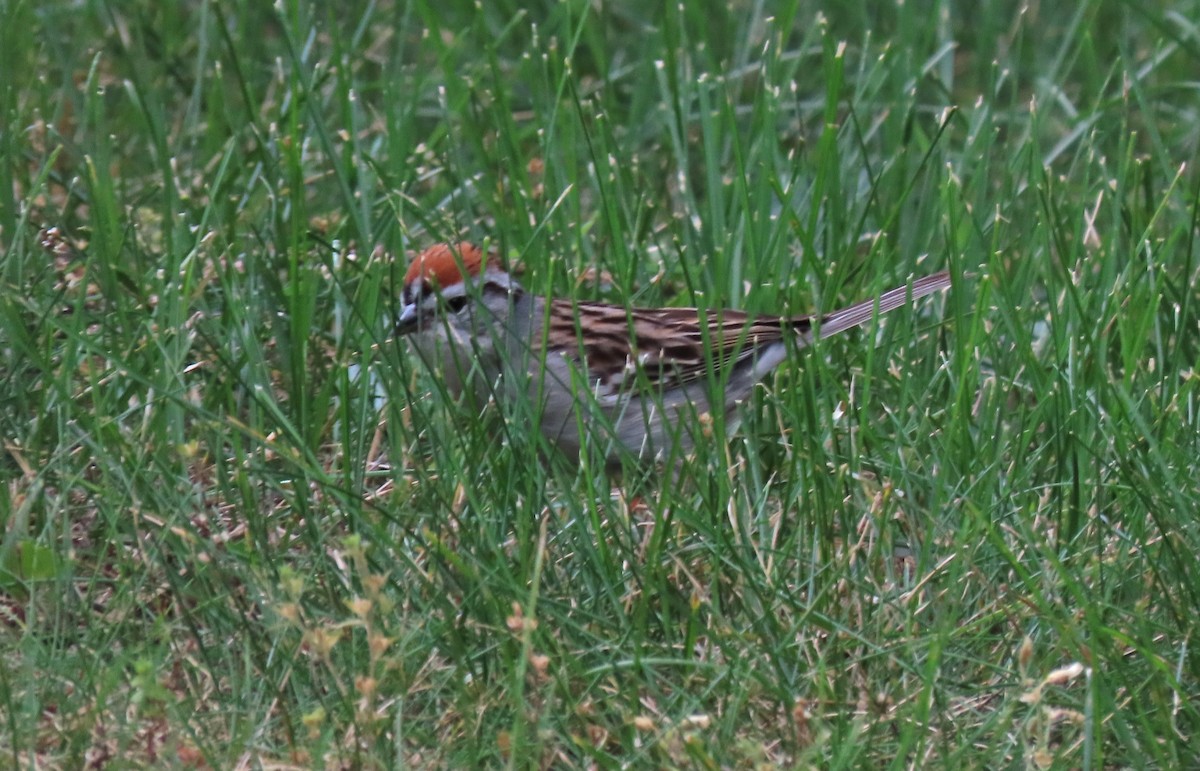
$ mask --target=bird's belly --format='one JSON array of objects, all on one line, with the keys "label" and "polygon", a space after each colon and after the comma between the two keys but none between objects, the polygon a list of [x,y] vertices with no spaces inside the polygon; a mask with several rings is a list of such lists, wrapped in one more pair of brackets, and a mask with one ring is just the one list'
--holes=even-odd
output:
[{"label": "bird's belly", "polygon": [[[582,454],[603,458],[609,467],[617,465],[624,459],[646,462],[678,463],[698,443],[712,437],[712,417],[707,394],[701,386],[697,386],[669,393],[628,393],[606,394],[595,388],[552,388],[544,383],[538,390],[537,379],[532,378],[529,402],[542,404],[537,414],[538,426],[545,439],[571,462],[577,462]],[[560,372],[548,373],[548,378],[562,378],[579,374]]]}]

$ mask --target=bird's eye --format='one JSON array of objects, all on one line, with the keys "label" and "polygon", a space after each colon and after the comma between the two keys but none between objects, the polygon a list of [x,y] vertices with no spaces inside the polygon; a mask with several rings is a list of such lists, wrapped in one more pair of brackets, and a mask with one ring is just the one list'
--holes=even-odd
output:
[{"label": "bird's eye", "polygon": [[465,296],[458,296],[454,297],[448,298],[445,301],[446,306],[451,312],[456,313],[462,310],[466,305],[469,299]]}]

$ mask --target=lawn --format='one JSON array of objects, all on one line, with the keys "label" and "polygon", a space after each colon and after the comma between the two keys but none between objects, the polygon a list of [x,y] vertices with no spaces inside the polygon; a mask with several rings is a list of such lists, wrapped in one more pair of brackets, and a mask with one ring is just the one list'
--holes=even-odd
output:
[{"label": "lawn", "polygon": [[[1200,768],[1200,405],[1200,2],[858,3],[404,2],[0,1],[0,766],[18,768]],[[640,305],[723,306],[770,314],[830,310],[945,268],[952,289],[797,353],[744,404],[741,430],[706,421],[706,441],[682,467],[613,481],[591,455],[578,464],[546,462],[526,404],[457,404],[392,333],[404,269],[415,250],[461,238],[486,245],[535,293]]]}]

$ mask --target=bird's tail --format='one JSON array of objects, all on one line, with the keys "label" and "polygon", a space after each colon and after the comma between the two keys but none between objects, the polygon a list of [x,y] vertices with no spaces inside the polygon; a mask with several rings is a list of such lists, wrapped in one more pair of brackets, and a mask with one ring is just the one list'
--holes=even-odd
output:
[{"label": "bird's tail", "polygon": [[912,281],[911,287],[907,285],[898,287],[884,293],[876,299],[867,300],[830,313],[822,318],[819,329],[819,338],[826,338],[860,325],[872,319],[876,314],[881,315],[905,305],[909,302],[949,287],[951,283],[949,273],[944,271]]}]

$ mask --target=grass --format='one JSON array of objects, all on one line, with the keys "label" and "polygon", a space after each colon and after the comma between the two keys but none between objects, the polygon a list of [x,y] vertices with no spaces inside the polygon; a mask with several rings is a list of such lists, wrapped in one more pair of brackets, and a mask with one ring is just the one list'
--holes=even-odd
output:
[{"label": "grass", "polygon": [[[0,756],[17,768],[768,767],[1194,767],[1197,763],[1200,584],[1198,249],[1199,4],[948,5],[681,4],[491,3],[0,3],[0,523]],[[802,353],[747,405],[743,431],[700,449],[684,476],[631,509],[595,467],[543,466],[519,405],[478,416],[449,402],[389,330],[406,251],[460,236],[492,245],[534,291],[645,304],[729,305],[764,312],[826,310],[944,267],[955,274],[951,292]]]}]

